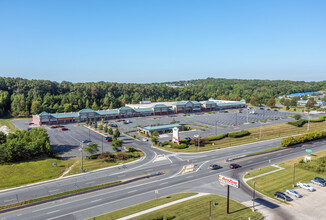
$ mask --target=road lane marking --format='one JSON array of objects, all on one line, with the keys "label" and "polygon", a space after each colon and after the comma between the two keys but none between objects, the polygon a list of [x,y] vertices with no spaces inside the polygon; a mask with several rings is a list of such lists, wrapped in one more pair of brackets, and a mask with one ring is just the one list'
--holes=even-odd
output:
[{"label": "road lane marking", "polygon": [[51,214],[57,212],[61,211],[60,210],[56,210],[54,211],[48,212],[45,214]]},{"label": "road lane marking", "polygon": [[162,183],[158,184],[160,185],[169,184],[167,183],[169,182],[164,182]]},{"label": "road lane marking", "polygon": [[136,192],[138,190],[131,190],[133,191],[129,191],[128,193]]},{"label": "road lane marking", "polygon": [[96,181],[92,181],[85,183],[86,184],[91,184],[95,182]]},{"label": "road lane marking", "polygon": [[16,216],[21,216],[23,214],[21,213]]},{"label": "road lane marking", "polygon": [[101,201],[103,199],[96,199],[98,200],[94,200],[89,203],[91,203],[98,202],[96,201]]},{"label": "road lane marking", "polygon": [[54,192],[60,190],[58,189],[54,189],[52,190],[48,190],[48,192]]}]

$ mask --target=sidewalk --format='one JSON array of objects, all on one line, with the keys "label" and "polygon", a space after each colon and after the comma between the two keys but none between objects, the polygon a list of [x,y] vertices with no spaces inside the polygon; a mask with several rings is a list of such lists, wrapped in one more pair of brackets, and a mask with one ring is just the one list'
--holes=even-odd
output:
[{"label": "sidewalk", "polygon": [[259,177],[270,174],[276,172],[277,172],[284,169],[284,168],[281,167],[277,165],[273,164],[274,165],[270,165],[279,169],[277,169],[272,171],[266,172],[268,173],[263,173],[259,175],[252,177],[248,178],[244,178],[242,179],[246,182],[249,180]]},{"label": "sidewalk", "polygon": [[206,193],[199,193],[196,195],[192,196],[178,200],[168,203],[162,205],[149,209],[143,211],[127,216],[117,219],[119,220],[125,220],[133,218],[149,213],[166,207],[180,203],[188,200],[200,197],[205,195],[209,195]]}]

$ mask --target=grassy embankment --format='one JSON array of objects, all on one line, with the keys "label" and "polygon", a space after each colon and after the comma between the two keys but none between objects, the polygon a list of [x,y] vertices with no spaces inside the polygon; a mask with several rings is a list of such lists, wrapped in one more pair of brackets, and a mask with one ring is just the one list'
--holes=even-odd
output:
[{"label": "grassy embankment", "polygon": [[[296,127],[292,125],[285,123],[269,125],[268,124],[261,127],[261,139],[260,136],[260,127],[253,128],[249,129],[245,129],[251,133],[249,136],[238,138],[233,138],[227,137],[216,141],[212,141],[211,144],[205,144],[205,146],[200,146],[199,151],[206,151],[224,148],[239,145],[257,142],[259,141],[272,139],[281,137],[285,137],[298,134],[305,133],[307,132],[308,123],[301,127]],[[191,145],[187,148],[183,149],[177,149],[169,147],[169,145],[165,145],[162,149],[174,152],[198,152],[198,146],[196,145]],[[318,130],[322,130],[326,129],[326,121],[322,122],[310,123],[310,127],[309,131]]]},{"label": "grassy embankment", "polygon": [[245,178],[249,178],[257,176],[261,174],[267,173],[268,172],[273,171],[278,169],[277,167],[269,166],[267,167],[266,167],[255,170],[249,172],[243,177]]},{"label": "grassy embankment", "polygon": [[[209,195],[196,198],[155,211],[149,213],[144,215],[133,218],[138,220],[157,219],[164,216],[175,216],[175,219],[189,219],[204,220],[209,219],[209,207],[210,201],[219,203],[214,207],[213,205],[211,209],[211,214],[212,219],[248,219],[249,216],[252,220],[261,216],[261,214],[257,212],[254,212],[249,208],[235,201],[230,200],[230,214],[226,214],[226,198],[220,196],[214,195]],[[119,218],[133,214],[154,207],[176,200],[193,195],[195,195],[190,193],[186,193],[189,195],[181,194],[177,194],[143,203],[123,209],[119,210],[97,217],[90,219],[101,220],[111,220]]]},{"label": "grassy embankment", "polygon": [[[41,159],[5,165],[0,165],[0,189],[10,188],[28,184],[47,180],[54,179],[59,177],[72,166],[73,166],[71,170],[65,175],[69,175],[81,173],[81,159],[70,159],[66,160],[51,158],[47,158],[45,159]],[[102,159],[90,160],[83,158],[83,166],[84,170],[90,171],[107,167],[118,165],[121,163],[127,163],[138,159],[139,158],[134,158],[126,160],[114,162],[107,162]],[[139,152],[141,157],[144,155],[143,152]],[[52,165],[57,162],[56,166]]]},{"label": "grassy embankment", "polygon": [[15,125],[10,121],[15,118],[8,117],[4,117],[6,118],[1,118],[0,121],[0,126],[7,126],[9,128],[10,132],[14,132],[14,131],[18,130]]},{"label": "grassy embankment", "polygon": [[[294,163],[296,163],[295,172],[295,183],[300,182],[308,182],[312,179],[317,176],[324,178],[326,178],[326,172],[321,172],[323,173],[316,172],[299,167],[299,163],[304,157],[297,158],[280,163],[279,166],[285,168],[285,169],[269,174],[249,180],[247,183],[252,187],[254,182],[256,182],[256,190],[270,197],[274,198],[275,191],[284,191],[289,188],[292,189],[294,167]],[[312,162],[309,162],[312,167],[319,165],[316,161],[318,158],[326,156],[326,151],[322,151],[311,155],[312,159]],[[266,168],[265,172],[271,171]],[[251,177],[257,175],[252,174]],[[250,177],[250,176],[245,176],[246,178]],[[258,170],[256,172],[260,174]]]}]

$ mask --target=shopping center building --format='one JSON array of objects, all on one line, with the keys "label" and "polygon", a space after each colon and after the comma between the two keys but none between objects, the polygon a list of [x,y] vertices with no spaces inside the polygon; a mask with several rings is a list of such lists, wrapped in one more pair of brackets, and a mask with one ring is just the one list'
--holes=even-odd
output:
[{"label": "shopping center building", "polygon": [[209,99],[208,101],[189,101],[167,102],[160,102],[152,103],[149,101],[138,104],[126,104],[126,106],[117,109],[99,110],[97,111],[89,109],[83,109],[78,112],[64,113],[56,113],[52,114],[45,112],[43,112],[37,115],[33,115],[33,122],[40,125],[45,124],[52,124],[73,123],[78,121],[83,122],[89,120],[94,120],[95,117],[97,120],[106,119],[126,118],[137,117],[141,117],[153,115],[163,115],[183,113],[191,113],[207,111],[216,111],[225,109],[240,108],[245,108],[246,106],[245,102],[230,101]]}]

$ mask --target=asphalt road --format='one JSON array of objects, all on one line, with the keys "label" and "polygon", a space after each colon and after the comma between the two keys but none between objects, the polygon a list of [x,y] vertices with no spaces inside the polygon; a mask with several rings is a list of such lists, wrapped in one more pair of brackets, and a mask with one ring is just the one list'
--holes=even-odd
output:
[{"label": "asphalt road", "polygon": [[[242,167],[234,170],[230,170],[225,162],[226,158],[256,151],[264,146],[273,145],[278,144],[276,140],[265,142],[252,144],[244,146],[228,148],[212,152],[208,152],[195,155],[189,154],[168,154],[170,160],[154,163],[150,161],[121,170],[111,171],[111,175],[107,180],[111,181],[114,176],[123,175],[126,177],[136,176],[140,173],[148,173],[160,170],[166,171],[165,175],[155,178],[118,187],[61,200],[0,215],[0,219],[55,219],[60,217],[64,219],[69,219],[69,216],[78,219],[82,219],[94,216],[155,198],[155,190],[159,190],[159,196],[163,196],[179,192],[205,192],[225,195],[226,189],[217,183],[217,178],[220,173],[231,177],[240,179],[245,172],[262,167],[270,165],[270,163],[276,163],[296,157],[305,155],[305,148],[311,149],[315,152],[326,149],[325,140],[303,145],[302,147],[291,148],[266,155],[256,156],[241,159],[237,161]],[[241,189],[231,189],[231,198],[241,202],[247,201],[251,199],[252,191],[242,184]],[[197,170],[188,174],[178,175],[182,167],[188,163],[192,163],[197,164]],[[76,184],[84,180],[88,181],[96,179],[92,174],[86,174],[79,177],[70,178],[63,181],[72,181]],[[209,170],[208,166],[213,163],[218,163],[224,167],[218,170]],[[96,174],[100,182],[105,174],[101,172]],[[30,187],[24,189],[32,195],[36,192]],[[269,203],[265,201],[265,204],[275,209],[278,205]],[[64,184],[61,179],[56,183],[56,187]],[[22,193],[15,190],[6,193],[19,194]],[[1,201],[3,198],[4,193],[1,193]],[[45,184],[37,187],[47,187]],[[285,217],[287,213],[282,213]]]}]

